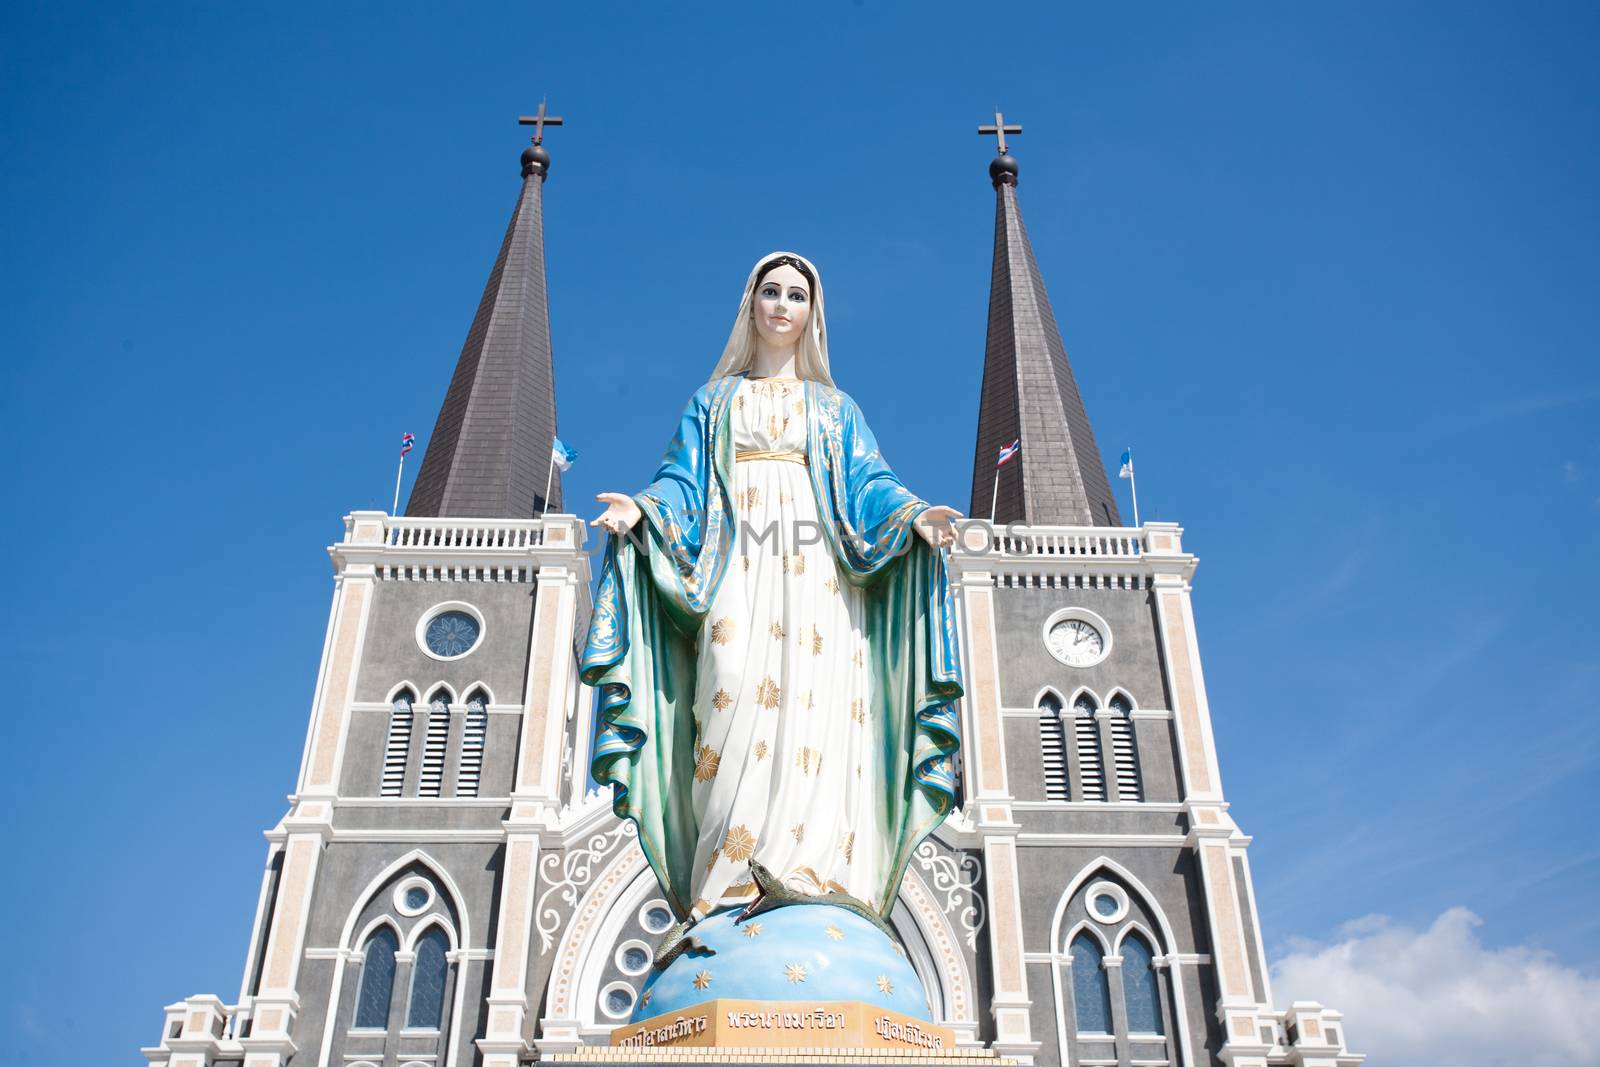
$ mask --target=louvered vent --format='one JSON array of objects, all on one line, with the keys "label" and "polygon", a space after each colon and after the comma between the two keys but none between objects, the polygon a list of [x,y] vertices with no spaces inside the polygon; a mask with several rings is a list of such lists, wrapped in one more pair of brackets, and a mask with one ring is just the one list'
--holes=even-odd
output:
[{"label": "louvered vent", "polygon": [[1104,766],[1097,723],[1095,719],[1095,704],[1088,697],[1080,697],[1075,703],[1074,730],[1082,789],[1082,801],[1105,801],[1107,797]]},{"label": "louvered vent", "polygon": [[1065,801],[1069,799],[1065,737],[1060,714],[1061,710],[1059,702],[1053,696],[1047,695],[1039,702],[1039,731],[1044,778],[1045,798],[1050,801]]},{"label": "louvered vent", "polygon": [[442,695],[437,695],[432,699],[425,740],[418,796],[438,798],[441,794],[444,765],[448,742],[450,714],[446,698]]},{"label": "louvered vent", "polygon": [[486,700],[482,693],[474,693],[468,700],[468,707],[462,739],[456,795],[460,797],[474,797],[478,795],[486,736],[487,722]]},{"label": "louvered vent", "polygon": [[412,732],[414,695],[407,690],[395,697],[389,727],[380,786],[380,796],[397,797],[402,795]]},{"label": "louvered vent", "polygon": [[1114,714],[1110,724],[1113,749],[1113,756],[1119,799],[1123,801],[1142,801],[1142,784],[1140,778],[1136,740],[1131,716],[1132,708],[1128,701],[1119,695],[1111,699],[1110,706]]}]

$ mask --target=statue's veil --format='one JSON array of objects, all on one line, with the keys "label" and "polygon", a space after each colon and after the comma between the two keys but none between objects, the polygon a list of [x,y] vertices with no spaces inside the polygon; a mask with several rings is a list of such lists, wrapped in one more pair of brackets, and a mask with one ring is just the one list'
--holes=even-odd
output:
[{"label": "statue's veil", "polygon": [[752,314],[754,292],[757,282],[773,259],[787,255],[805,263],[815,282],[805,334],[800,340],[796,360],[796,374],[801,378],[833,386],[829,369],[827,335],[824,310],[823,289],[819,272],[809,260],[793,252],[773,252],[761,258],[751,272],[745,284],[743,295],[728,341],[710,380],[748,371],[753,365],[755,327]]}]

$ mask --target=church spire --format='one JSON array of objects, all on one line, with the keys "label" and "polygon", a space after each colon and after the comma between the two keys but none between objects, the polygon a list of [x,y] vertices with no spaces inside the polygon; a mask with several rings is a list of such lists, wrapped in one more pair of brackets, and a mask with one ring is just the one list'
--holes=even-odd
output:
[{"label": "church spire", "polygon": [[[987,335],[970,509],[972,517],[988,517],[993,499],[995,524],[1121,526],[1120,516],[1025,228],[1016,197],[1018,163],[1009,153],[1005,136],[1022,132],[1020,125],[1007,125],[997,111],[994,124],[979,127],[979,133],[997,135],[998,154],[988,168],[996,193],[996,224]],[[1020,455],[1000,468],[997,497],[995,493],[996,458],[1001,449],[1020,439]]]},{"label": "church spire", "polygon": [[547,115],[542,102],[536,115],[518,120],[535,128],[531,146],[522,153],[522,186],[505,235],[459,358],[405,510],[407,515],[522,519],[561,509],[560,473],[556,473],[546,501],[544,494],[556,424],[553,366],[543,240],[543,187],[550,168],[550,155],[542,145],[543,127],[564,124],[561,118]]}]

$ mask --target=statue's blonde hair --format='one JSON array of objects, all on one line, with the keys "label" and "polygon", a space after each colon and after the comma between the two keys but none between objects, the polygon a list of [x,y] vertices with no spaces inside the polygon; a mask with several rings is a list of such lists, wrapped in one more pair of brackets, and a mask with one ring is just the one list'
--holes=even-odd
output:
[{"label": "statue's blonde hair", "polygon": [[784,259],[792,259],[804,265],[801,273],[809,273],[812,283],[811,304],[804,333],[797,344],[796,373],[799,378],[817,381],[829,386],[833,385],[829,368],[827,338],[822,289],[819,273],[811,262],[796,253],[777,251],[762,257],[751,271],[744,288],[743,295],[728,341],[711,377],[711,382],[732,374],[744,373],[753,367],[755,349],[754,296],[759,280]]}]

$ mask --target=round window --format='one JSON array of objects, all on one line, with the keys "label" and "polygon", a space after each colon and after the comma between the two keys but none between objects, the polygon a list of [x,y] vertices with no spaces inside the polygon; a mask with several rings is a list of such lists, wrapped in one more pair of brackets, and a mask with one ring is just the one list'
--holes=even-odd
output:
[{"label": "round window", "polygon": [[425,881],[417,877],[411,877],[402,883],[394,893],[394,902],[397,909],[402,915],[413,916],[418,915],[425,911],[433,901],[433,890]]},{"label": "round window", "polygon": [[442,658],[453,658],[465,655],[475,646],[480,635],[480,627],[473,617],[461,611],[447,611],[435,617],[428,625],[425,632],[425,641],[430,651]]},{"label": "round window", "polygon": [[646,930],[656,934],[665,933],[673,924],[673,916],[664,901],[657,900],[647,904],[640,912],[640,921]]},{"label": "round window", "polygon": [[618,951],[615,961],[620,970],[629,975],[638,975],[644,973],[649,967],[652,961],[652,955],[647,945],[637,941],[626,942]]},{"label": "round window", "polygon": [[615,983],[602,990],[600,997],[600,1007],[605,1014],[614,1019],[625,1019],[633,1008],[636,996],[632,988],[624,983]]},{"label": "round window", "polygon": [[1086,896],[1091,917],[1104,924],[1116,924],[1127,916],[1129,909],[1129,898],[1121,886],[1107,880],[1097,882],[1088,888]]}]

